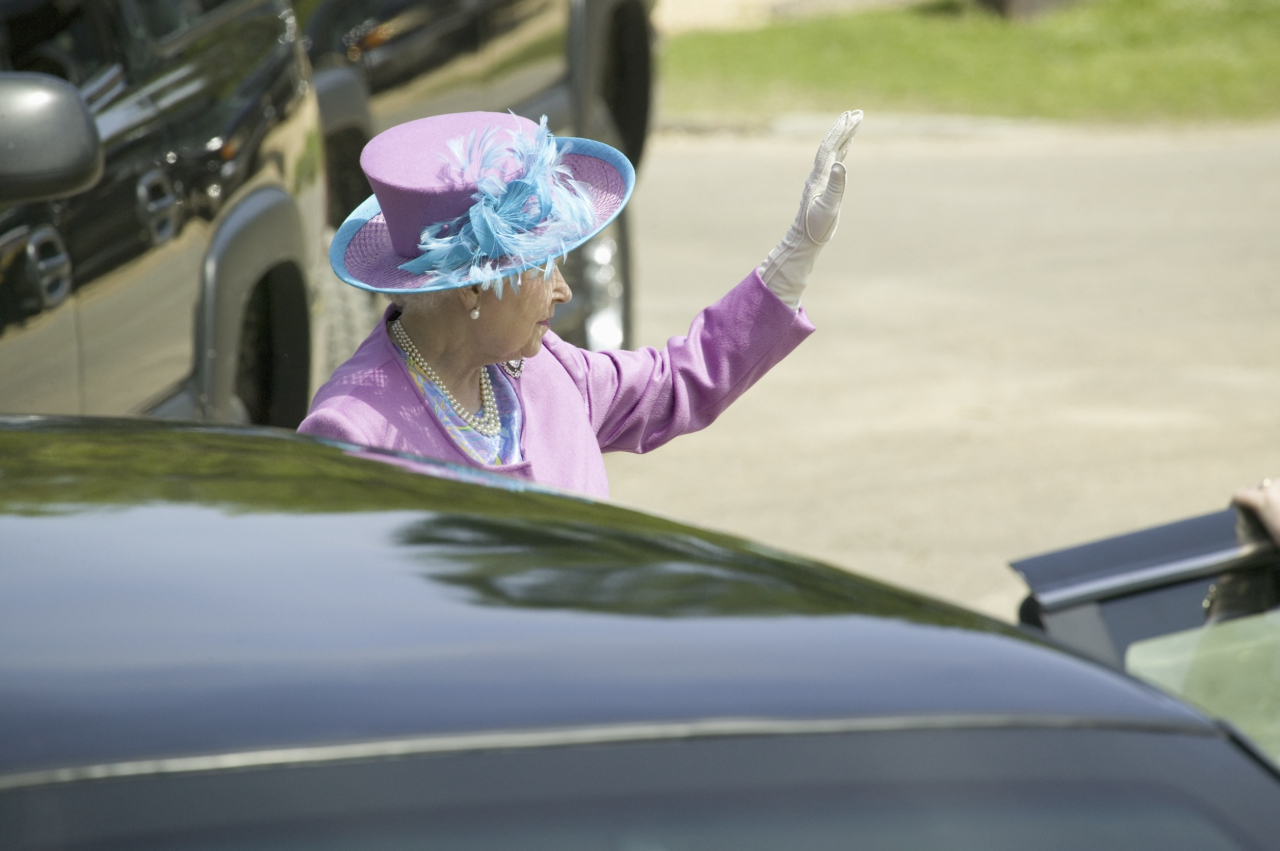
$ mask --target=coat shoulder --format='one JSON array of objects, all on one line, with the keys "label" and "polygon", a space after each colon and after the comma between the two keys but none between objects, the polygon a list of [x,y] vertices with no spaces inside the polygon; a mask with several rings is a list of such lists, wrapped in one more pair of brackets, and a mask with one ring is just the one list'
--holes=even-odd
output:
[{"label": "coat shoulder", "polygon": [[386,440],[392,426],[393,412],[403,412],[413,400],[416,389],[412,386],[394,349],[388,345],[382,328],[377,328],[347,361],[341,364],[315,394],[309,413],[298,431],[378,446],[380,440]]},{"label": "coat shoulder", "polygon": [[312,409],[339,397],[359,397],[369,393],[384,395],[387,388],[399,384],[407,383],[396,352],[386,341],[384,331],[379,327],[364,341],[353,355],[335,369],[332,375],[317,391]]}]

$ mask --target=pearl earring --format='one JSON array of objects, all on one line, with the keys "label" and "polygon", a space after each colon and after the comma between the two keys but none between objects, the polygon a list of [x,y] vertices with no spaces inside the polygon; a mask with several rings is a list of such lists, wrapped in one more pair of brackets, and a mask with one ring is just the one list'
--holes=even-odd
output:
[{"label": "pearl earring", "polygon": [[478,307],[476,307],[471,310],[469,315],[472,320],[476,320],[479,318],[480,312]]}]

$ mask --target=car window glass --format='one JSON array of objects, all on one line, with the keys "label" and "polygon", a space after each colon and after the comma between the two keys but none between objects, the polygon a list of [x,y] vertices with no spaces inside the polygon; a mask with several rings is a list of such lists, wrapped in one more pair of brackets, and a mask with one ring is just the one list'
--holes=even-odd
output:
[{"label": "car window glass", "polygon": [[1272,758],[1280,760],[1280,636],[1280,609],[1262,614],[1239,618],[1133,643],[1126,652],[1125,665],[1127,671],[1236,725]]},{"label": "car window glass", "polygon": [[49,74],[80,86],[108,64],[108,54],[93,21],[78,2],[48,2],[7,17],[4,24],[8,53],[8,63],[13,70]]},{"label": "car window glass", "polygon": [[192,27],[207,14],[231,0],[138,0],[137,8],[143,23],[151,36],[158,40],[179,34]]}]

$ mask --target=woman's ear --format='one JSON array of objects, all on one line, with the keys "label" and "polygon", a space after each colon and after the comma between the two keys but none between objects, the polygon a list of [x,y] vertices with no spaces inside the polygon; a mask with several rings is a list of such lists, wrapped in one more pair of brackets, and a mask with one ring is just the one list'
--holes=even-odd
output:
[{"label": "woman's ear", "polygon": [[481,289],[478,285],[467,287],[461,287],[455,290],[465,312],[469,312],[477,307],[480,301]]}]

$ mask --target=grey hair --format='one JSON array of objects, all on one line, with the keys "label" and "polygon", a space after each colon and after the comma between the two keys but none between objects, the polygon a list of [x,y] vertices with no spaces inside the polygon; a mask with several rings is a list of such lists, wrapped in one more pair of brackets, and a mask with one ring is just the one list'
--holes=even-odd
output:
[{"label": "grey hair", "polygon": [[390,301],[398,306],[403,314],[412,315],[427,313],[433,311],[438,305],[441,297],[445,295],[445,291],[438,291],[434,292],[424,292],[389,294],[388,297]]},{"label": "grey hair", "polygon": [[[398,306],[403,314],[410,315],[427,313],[437,309],[442,299],[455,290],[450,289],[427,292],[418,292],[386,294],[388,300]],[[513,290],[525,282],[526,276],[543,275],[543,271],[537,267],[523,271],[511,281]],[[502,298],[500,292],[497,297]]]}]

